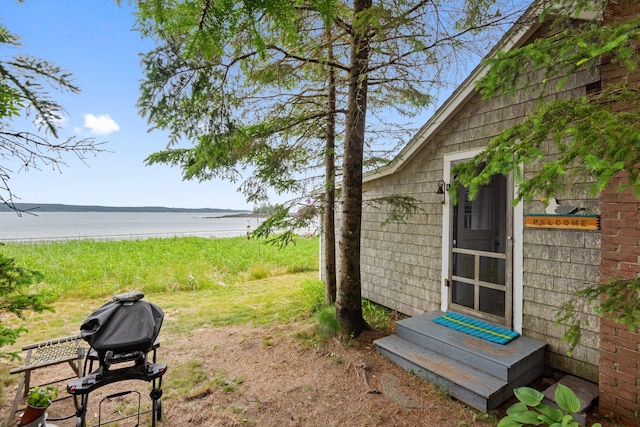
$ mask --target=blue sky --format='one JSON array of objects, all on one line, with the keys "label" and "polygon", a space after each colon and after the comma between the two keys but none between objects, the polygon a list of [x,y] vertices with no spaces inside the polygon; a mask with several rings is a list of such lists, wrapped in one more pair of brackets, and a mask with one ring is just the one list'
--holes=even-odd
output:
[{"label": "blue sky", "polygon": [[[2,0],[0,18],[9,31],[20,36],[22,45],[19,50],[1,50],[3,58],[24,52],[50,61],[72,73],[76,84],[82,89],[80,94],[56,93],[52,95],[66,108],[68,114],[59,136],[64,139],[74,135],[80,138],[93,137],[98,141],[108,141],[104,146],[107,151],[88,158],[85,164],[70,155],[64,157],[68,167],[62,167],[62,173],[52,170],[17,172],[17,166],[11,166],[13,173],[10,185],[19,202],[79,204],[118,206],[160,206],[194,208],[200,207],[242,209],[253,209],[236,190],[239,185],[220,181],[196,182],[183,182],[179,169],[161,165],[145,166],[144,159],[151,153],[165,148],[166,138],[162,132],[148,133],[146,120],[138,115],[135,105],[142,76],[139,54],[147,51],[153,46],[132,29],[134,22],[131,8],[124,1],[120,8],[114,0],[26,0],[23,4],[13,0]],[[13,122],[14,129],[34,131],[29,123]],[[274,203],[284,201],[273,199]]]}]

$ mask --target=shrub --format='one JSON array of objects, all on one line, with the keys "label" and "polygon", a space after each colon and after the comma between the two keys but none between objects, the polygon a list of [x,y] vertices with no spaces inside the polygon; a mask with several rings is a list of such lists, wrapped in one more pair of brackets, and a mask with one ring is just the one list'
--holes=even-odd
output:
[{"label": "shrub", "polygon": [[[34,271],[26,269],[16,265],[15,260],[0,253],[0,315],[9,313],[21,318],[24,310],[40,311],[53,309],[45,304],[43,294],[29,293],[29,285],[39,280],[41,275]],[[0,316],[0,349],[7,345],[11,345],[15,343],[20,334],[27,331],[24,327],[18,327],[14,328],[9,326],[4,323],[4,316]],[[15,359],[19,357],[17,352],[7,353],[0,351],[0,358],[4,358]]]}]

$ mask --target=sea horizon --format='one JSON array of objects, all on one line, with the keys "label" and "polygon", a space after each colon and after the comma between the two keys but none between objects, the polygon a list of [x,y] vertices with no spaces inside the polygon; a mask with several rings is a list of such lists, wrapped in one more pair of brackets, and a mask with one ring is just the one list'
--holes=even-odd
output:
[{"label": "sea horizon", "polygon": [[25,214],[43,212],[199,212],[222,213],[250,213],[253,211],[247,209],[213,208],[204,207],[196,208],[171,207],[161,206],[121,206],[99,205],[85,205],[54,203],[33,203],[21,202],[14,205],[17,211],[4,204],[0,204],[0,212],[12,212],[17,213],[21,212]]},{"label": "sea horizon", "polygon": [[0,212],[0,242],[28,242],[87,239],[102,240],[127,240],[149,238],[159,238],[192,236],[213,238],[245,236],[256,229],[265,218],[237,210],[235,215],[228,211],[212,212],[208,211],[126,212],[96,212],[92,211],[40,212],[36,214],[24,213],[20,216],[12,212]]}]

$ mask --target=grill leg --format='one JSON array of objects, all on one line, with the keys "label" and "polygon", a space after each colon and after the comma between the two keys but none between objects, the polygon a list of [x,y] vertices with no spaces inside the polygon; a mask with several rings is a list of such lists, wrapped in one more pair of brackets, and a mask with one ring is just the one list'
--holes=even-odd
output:
[{"label": "grill leg", "polygon": [[79,396],[77,395],[73,395],[74,403],[75,408],[76,406],[76,417],[77,415],[76,427],[86,427],[86,414],[88,403],[88,394],[83,394]]},{"label": "grill leg", "polygon": [[155,427],[156,420],[161,421],[162,417],[162,405],[161,400],[162,392],[161,388],[156,388],[155,379],[153,382],[153,388],[150,394],[150,398],[152,399],[151,418],[152,427]]}]

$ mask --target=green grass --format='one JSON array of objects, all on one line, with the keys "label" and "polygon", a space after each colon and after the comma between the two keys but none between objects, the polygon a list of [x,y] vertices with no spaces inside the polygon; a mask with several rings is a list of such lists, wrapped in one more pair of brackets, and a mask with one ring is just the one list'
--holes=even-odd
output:
[{"label": "green grass", "polygon": [[[32,243],[10,243],[0,247],[7,256],[14,258],[19,265],[42,272],[44,280],[33,287],[50,296],[49,300],[55,307],[55,312],[34,313],[28,312],[23,320],[9,319],[12,324],[25,325],[29,330],[29,341],[33,342],[74,333],[87,315],[116,294],[131,291],[143,291],[147,299],[161,306],[167,315],[162,329],[169,333],[188,334],[199,327],[244,324],[263,324],[284,323],[313,317],[317,325],[315,333],[321,337],[335,336],[339,331],[334,308],[324,305],[324,285],[318,278],[318,238],[301,237],[292,245],[282,248],[270,245],[261,240],[248,240],[244,238],[211,239],[194,237],[125,241],[102,241],[84,240]],[[363,314],[369,324],[378,329],[386,328],[387,310],[363,299]]]},{"label": "green grass", "polygon": [[51,296],[52,300],[62,297],[69,298],[92,298],[110,296],[117,293],[134,290],[150,293],[207,290],[218,290],[230,284],[280,275],[318,270],[318,238],[299,238],[295,244],[279,249],[257,239],[236,238],[214,239],[194,237],[180,237],[180,238],[121,241],[105,241],[79,240],[59,242],[11,243],[2,246],[1,250],[20,265],[43,273],[45,278],[39,289]]}]

